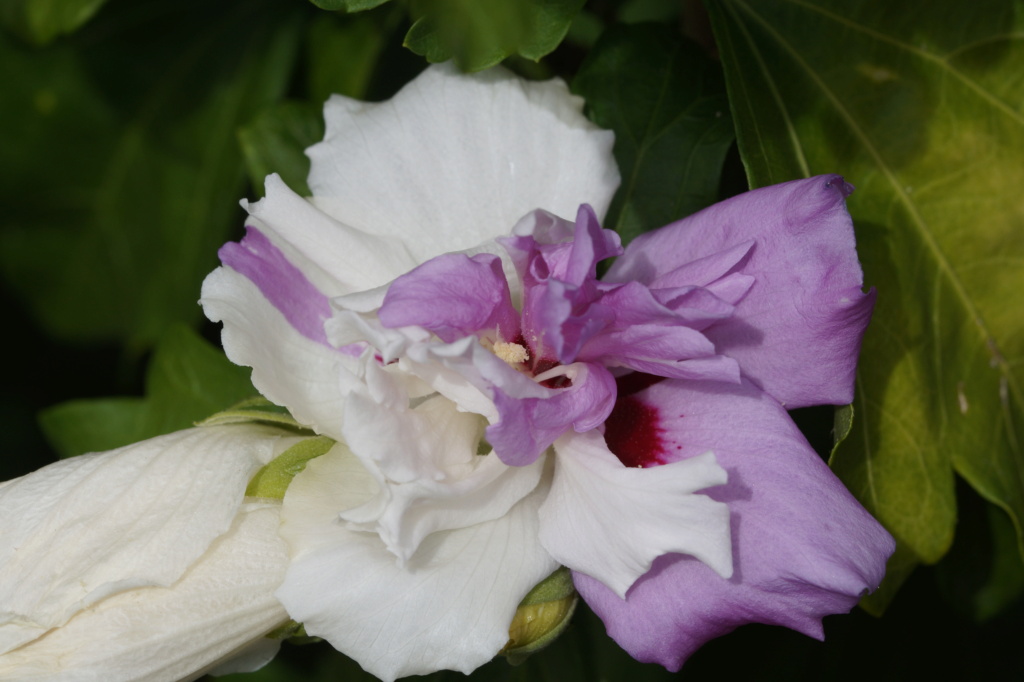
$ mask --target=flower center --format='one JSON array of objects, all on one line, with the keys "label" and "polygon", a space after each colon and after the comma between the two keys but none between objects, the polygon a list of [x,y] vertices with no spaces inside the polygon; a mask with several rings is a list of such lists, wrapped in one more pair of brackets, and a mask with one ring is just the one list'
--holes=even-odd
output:
[{"label": "flower center", "polygon": [[516,343],[499,341],[494,344],[492,350],[496,356],[508,364],[514,367],[529,360],[529,352],[523,345]]}]

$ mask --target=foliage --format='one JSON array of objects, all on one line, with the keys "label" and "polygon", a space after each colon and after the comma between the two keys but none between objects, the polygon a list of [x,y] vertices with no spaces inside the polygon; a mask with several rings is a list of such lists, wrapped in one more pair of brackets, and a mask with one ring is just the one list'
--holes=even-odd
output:
[{"label": "foliage", "polygon": [[867,603],[880,612],[916,562],[935,563],[949,550],[957,520],[954,471],[1009,515],[1024,548],[1024,453],[1019,439],[1024,435],[1024,317],[1009,302],[1024,283],[1021,231],[1024,208],[1012,187],[1021,179],[1020,153],[1024,146],[1024,90],[1020,76],[1021,3],[993,1],[982,7],[953,3],[944,12],[921,15],[910,8],[820,0],[813,2],[722,2],[711,7],[736,116],[740,146],[752,186],[768,185],[786,178],[841,169],[859,188],[850,203],[868,283],[880,290],[873,323],[864,342],[856,403],[858,421],[833,458],[834,469],[902,544],[885,589]]},{"label": "foliage", "polygon": [[[627,239],[676,219],[741,188],[820,173],[841,171],[858,189],[849,200],[867,283],[879,291],[876,314],[864,343],[855,404],[836,411],[832,468],[900,541],[883,588],[863,603],[880,621],[858,614],[825,627],[831,639],[823,648],[788,633],[753,627],[706,646],[683,673],[695,680],[745,675],[765,679],[903,679],[943,675],[1009,678],[1004,664],[1022,665],[1001,651],[1024,621],[1020,598],[1024,590],[1024,318],[1015,293],[1024,287],[1024,207],[1019,189],[1024,148],[1024,0],[935,1],[926,12],[911,3],[820,0],[718,0],[704,4],[671,0],[325,0],[189,0],[171,5],[153,0],[10,0],[0,10],[0,156],[1,182],[0,267],[14,360],[0,400],[8,441],[2,457],[29,468],[54,456],[25,425],[29,408],[45,407],[41,428],[61,456],[109,448],[193,424],[254,394],[247,374],[200,337],[199,284],[216,263],[217,246],[241,233],[240,197],[258,198],[265,175],[276,171],[296,190],[307,193],[304,148],[322,136],[321,105],[333,92],[366,99],[387,98],[429,61],[452,60],[465,71],[501,63],[528,75],[560,75],[584,98],[591,120],[616,132],[615,154],[624,179],[606,221]],[[564,636],[518,668],[498,659],[472,676],[482,680],[662,680],[673,675],[632,661],[606,638],[599,622],[581,608]],[[328,647],[286,647],[283,656],[249,680],[370,678]],[[217,418],[288,420],[262,404],[246,403]],[[832,413],[802,414],[815,430],[832,428]],[[945,647],[976,653],[953,662],[933,654]],[[824,455],[833,443],[815,443]]]}]

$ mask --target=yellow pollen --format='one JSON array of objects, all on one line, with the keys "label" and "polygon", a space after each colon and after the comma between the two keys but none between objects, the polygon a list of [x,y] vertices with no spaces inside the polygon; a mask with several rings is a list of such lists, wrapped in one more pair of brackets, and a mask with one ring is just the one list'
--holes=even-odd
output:
[{"label": "yellow pollen", "polygon": [[523,346],[517,343],[501,342],[496,342],[492,349],[495,355],[508,364],[513,366],[525,362],[530,359],[527,349]]}]

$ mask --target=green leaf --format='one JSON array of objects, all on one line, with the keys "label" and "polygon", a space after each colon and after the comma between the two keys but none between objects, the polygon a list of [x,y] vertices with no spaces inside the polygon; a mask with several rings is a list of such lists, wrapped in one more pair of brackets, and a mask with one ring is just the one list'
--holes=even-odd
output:
[{"label": "green leaf", "polygon": [[196,422],[222,409],[256,393],[250,382],[251,369],[232,364],[220,349],[211,345],[186,326],[180,325],[173,328],[160,340],[147,371],[146,388],[150,413],[147,422],[150,432],[145,437],[166,433],[191,426]]},{"label": "green leaf", "polygon": [[159,343],[148,368],[146,380],[146,398],[120,398],[74,401],[58,405],[41,413],[40,420],[44,433],[62,457],[110,449],[191,426],[198,421],[255,393],[249,379],[250,369],[231,364],[220,350],[212,346],[186,327],[180,326],[171,329]]},{"label": "green leaf", "polygon": [[600,126],[612,129],[616,135],[614,153],[624,179],[609,209],[606,226],[619,232],[624,241],[688,215],[714,202],[725,156],[734,137],[720,68],[696,47],[666,27],[655,25],[615,26],[604,33],[573,82],[573,90],[586,98],[590,117]]},{"label": "green leaf", "polygon": [[413,15],[418,17],[405,38],[405,46],[434,64],[453,59],[463,71],[475,71],[489,68],[514,53],[535,61],[553,51],[565,36],[574,17],[586,0],[419,0],[413,3]]},{"label": "green leaf", "polygon": [[88,21],[108,0],[6,0],[0,6],[0,24],[17,33],[27,40],[37,45],[45,45],[60,35],[73,32]]},{"label": "green leaf", "polygon": [[112,398],[108,399],[80,400],[66,402],[47,409],[39,417],[42,428],[51,445],[61,457],[68,457],[85,453],[105,451],[145,439],[145,426],[149,413],[147,402],[141,398]]},{"label": "green leaf", "polygon": [[358,99],[366,99],[370,83],[380,57],[402,15],[399,11],[390,13],[353,16],[321,15],[310,26],[306,45],[308,66],[307,81],[310,99],[319,106],[333,94],[339,94]]},{"label": "green leaf", "polygon": [[303,102],[283,102],[262,113],[253,121],[239,130],[238,136],[252,184],[262,192],[264,180],[269,173],[278,173],[290,188],[304,196],[311,194],[306,182],[309,171],[310,163],[304,153],[304,149],[323,138],[324,128],[321,107]]},{"label": "green leaf", "polygon": [[310,0],[313,4],[322,9],[334,11],[356,12],[371,9],[382,4],[390,0]]},{"label": "green leaf", "polygon": [[0,38],[0,75],[5,91],[0,101],[0,117],[6,124],[0,140],[0,166],[19,169],[0,188],[7,221],[0,232],[0,270],[30,305],[35,316],[51,334],[68,339],[127,341],[135,353],[151,345],[172,322],[196,322],[201,314],[196,302],[200,280],[216,264],[216,249],[241,222],[237,206],[245,181],[235,130],[284,91],[298,45],[300,17],[291,6],[270,2],[186,2],[170,5],[154,0],[111,7],[70,41],[31,53]]},{"label": "green leaf", "polygon": [[864,340],[856,394],[857,423],[832,460],[836,473],[897,538],[904,564],[938,561],[950,547],[956,519],[953,472],[959,472],[984,498],[1000,506],[1012,520],[1020,544],[1024,514],[1024,414],[1024,317],[1014,303],[1024,285],[1024,256],[1021,151],[1024,147],[1023,4],[1020,0],[933,4],[926,13],[908,3],[852,3],[833,0],[725,1],[707,4],[725,68],[742,156],[752,185],[761,186],[812,174],[840,171],[859,189],[847,202],[857,225],[859,250],[867,282],[879,290],[874,319]]}]

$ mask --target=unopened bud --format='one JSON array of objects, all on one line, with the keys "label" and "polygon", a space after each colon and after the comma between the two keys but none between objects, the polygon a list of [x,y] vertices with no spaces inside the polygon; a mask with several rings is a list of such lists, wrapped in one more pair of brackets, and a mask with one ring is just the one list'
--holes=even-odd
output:
[{"label": "unopened bud", "polygon": [[500,652],[514,665],[521,663],[531,654],[545,647],[556,639],[567,627],[576,606],[578,596],[573,585],[570,571],[563,566],[556,571],[530,591],[520,604],[509,628],[509,641]]}]

